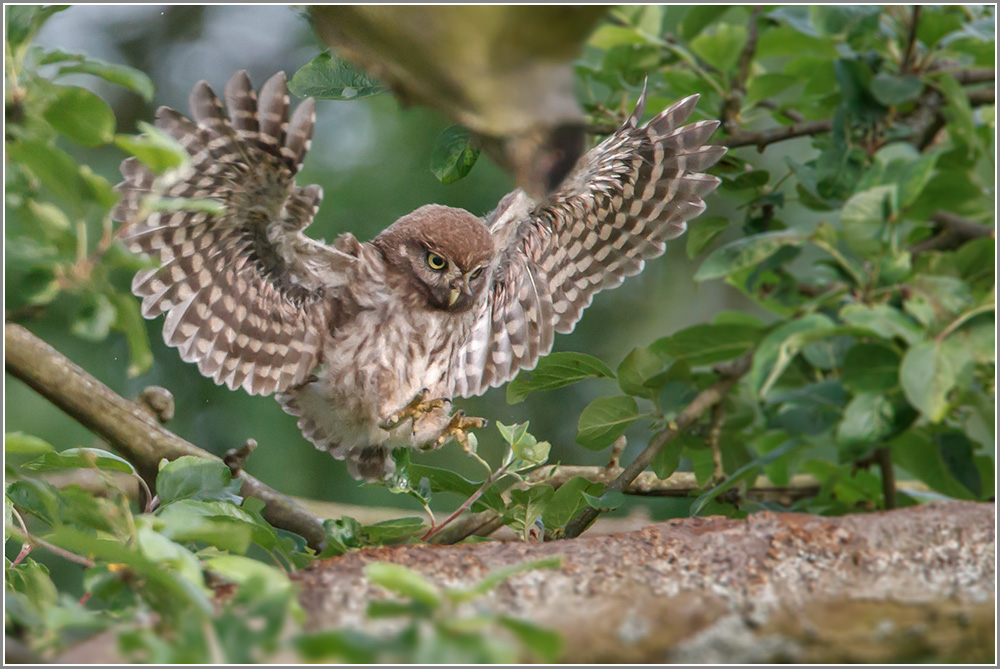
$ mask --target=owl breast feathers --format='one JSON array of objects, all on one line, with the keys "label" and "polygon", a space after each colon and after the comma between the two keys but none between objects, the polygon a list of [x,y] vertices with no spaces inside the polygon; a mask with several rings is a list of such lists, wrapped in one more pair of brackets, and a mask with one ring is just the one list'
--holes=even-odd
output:
[{"label": "owl breast feathers", "polygon": [[[314,100],[303,101],[291,117],[284,74],[274,75],[256,95],[245,72],[239,72],[225,86],[225,107],[203,81],[190,94],[191,119],[165,107],[158,110],[156,125],[184,146],[191,160],[157,178],[133,157],[122,162],[121,200],[112,214],[124,224],[119,234],[132,251],[151,255],[161,265],[136,274],[132,287],[147,319],[164,314],[163,339],[214,382],[260,395],[275,394],[311,442],[346,462],[355,478],[380,479],[392,471],[391,450],[400,446],[435,447],[478,425],[450,411],[450,398],[478,395],[513,378],[551,350],[555,332],[570,333],[597,291],[615,287],[665,250],[665,242],[683,233],[719,180],[702,172],[721,158],[726,149],[705,143],[719,123],[708,120],[681,126],[693,110],[698,96],[685,98],[640,127],[646,92],[621,129],[583,156],[562,185],[541,203],[516,190],[483,219],[459,209],[430,204],[402,217],[367,244],[346,232],[329,245],[303,235],[319,207],[323,190],[294,184],[309,146],[314,124]],[[208,199],[218,204],[214,211],[169,200]]]}]

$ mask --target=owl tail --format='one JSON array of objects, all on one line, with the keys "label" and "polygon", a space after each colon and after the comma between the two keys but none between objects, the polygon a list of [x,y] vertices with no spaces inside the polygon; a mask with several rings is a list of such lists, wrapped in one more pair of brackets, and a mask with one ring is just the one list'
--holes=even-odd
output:
[{"label": "owl tail", "polygon": [[310,144],[314,120],[313,100],[302,102],[289,122],[289,103],[284,74],[275,75],[262,87],[259,100],[245,72],[237,73],[226,86],[228,119],[220,102],[204,80],[196,85],[189,99],[194,121],[167,107],[158,109],[156,124],[184,147],[190,158],[186,164],[157,177],[133,157],[121,164],[124,181],[117,186],[121,198],[111,215],[125,224],[118,233],[131,251],[150,255],[160,267],[136,273],[131,290],[142,299],[142,315],[149,319],[166,313],[163,331],[164,341],[216,382],[254,394],[269,394],[300,382],[318,363],[327,319],[322,282],[304,265],[302,248],[315,243],[300,234],[317,210],[323,193],[318,187],[298,188],[293,182]]}]

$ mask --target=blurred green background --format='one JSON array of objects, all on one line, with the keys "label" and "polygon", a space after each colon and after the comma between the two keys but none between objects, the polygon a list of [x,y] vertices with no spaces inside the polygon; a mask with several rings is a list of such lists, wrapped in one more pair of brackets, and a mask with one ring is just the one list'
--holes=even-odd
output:
[{"label": "blurred green background", "polygon": [[[66,81],[90,88],[112,105],[118,118],[118,132],[134,133],[138,121],[152,121],[156,106],[167,105],[186,113],[188,91],[203,78],[219,93],[235,70],[247,69],[256,87],[280,69],[291,75],[323,49],[300,10],[277,6],[76,6],[51,18],[34,43],[133,66],[150,75],[157,89],[153,104],[91,76]],[[325,191],[324,203],[309,234],[327,240],[348,229],[361,239],[370,239],[397,218],[428,202],[460,207],[484,216],[513,185],[511,178],[484,156],[468,177],[452,185],[441,185],[428,168],[436,135],[452,123],[425,108],[404,108],[389,94],[356,101],[318,101],[315,139],[298,182],[319,184]],[[168,427],[192,442],[219,455],[253,437],[261,444],[245,469],[283,493],[332,501],[419,508],[411,499],[351,480],[343,464],[314,449],[271,398],[252,397],[216,386],[161,343],[162,318],[146,323],[156,362],[150,372],[134,379],[126,376],[128,352],[124,337],[116,332],[100,346],[72,336],[65,328],[78,304],[60,298],[38,319],[24,324],[120,394],[134,399],[146,385],[162,385],[174,393],[178,413]],[[573,333],[556,338],[555,350],[589,352],[615,367],[632,349],[711,317],[722,309],[759,310],[722,282],[693,283],[695,264],[685,256],[683,237],[641,273],[616,290],[599,294]],[[550,463],[605,464],[607,454],[589,452],[574,444],[579,413],[594,398],[608,393],[614,381],[595,381],[529,397],[525,404],[507,405],[503,387],[458,404],[470,414],[506,423],[530,421],[533,434],[554,444]],[[94,445],[96,438],[9,375],[5,377],[6,430],[34,434],[61,448]],[[67,143],[62,147],[114,183],[119,182],[118,164],[125,156],[114,146],[88,151]],[[454,444],[439,451],[415,456],[421,462],[479,476],[478,468]],[[707,198],[709,215],[741,219],[738,203],[715,194]],[[491,461],[499,459],[501,441],[493,425],[479,433],[482,454]],[[808,138],[781,145],[801,162],[812,154]],[[670,516],[671,500],[631,500],[649,506],[653,517]],[[642,427],[629,430],[629,455],[641,449],[650,434]],[[453,506],[459,501],[443,494],[433,501],[436,508]],[[764,155],[757,159],[762,166],[782,159]],[[784,215],[789,222],[797,220],[793,203]],[[715,110],[703,110],[701,117],[715,116]],[[678,18],[690,8],[676,8]]]}]

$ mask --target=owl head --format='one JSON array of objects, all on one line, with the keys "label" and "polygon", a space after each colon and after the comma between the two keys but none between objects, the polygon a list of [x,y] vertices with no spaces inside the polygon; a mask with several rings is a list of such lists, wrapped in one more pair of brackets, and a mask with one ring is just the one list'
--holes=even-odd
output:
[{"label": "owl head", "polygon": [[431,309],[457,313],[468,311],[476,304],[486,288],[494,254],[494,244],[487,227],[481,220],[465,210],[438,205],[426,205],[399,219],[372,241],[383,254],[389,268],[397,279],[397,287],[410,297],[414,306],[425,306]]}]

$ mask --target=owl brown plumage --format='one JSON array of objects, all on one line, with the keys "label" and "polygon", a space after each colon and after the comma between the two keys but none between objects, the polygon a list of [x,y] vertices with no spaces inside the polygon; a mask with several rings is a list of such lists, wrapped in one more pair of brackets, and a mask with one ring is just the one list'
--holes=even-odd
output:
[{"label": "owl brown plumage", "polygon": [[[390,451],[398,447],[436,447],[479,423],[450,413],[452,396],[469,397],[504,383],[551,351],[554,333],[571,331],[596,292],[616,286],[665,250],[665,241],[684,233],[687,221],[704,211],[703,199],[720,181],[702,172],[725,154],[723,147],[704,145],[719,123],[709,120],[683,126],[698,97],[685,98],[640,127],[645,93],[623,127],[585,155],[547,202],[535,202],[521,191],[509,194],[485,220],[459,209],[429,204],[398,220],[368,244],[345,232],[330,246],[302,234],[319,207],[322,189],[293,183],[309,146],[315,117],[312,99],[300,104],[291,118],[284,74],[273,76],[256,95],[245,72],[239,72],[226,86],[227,111],[204,81],[191,94],[192,121],[167,107],[158,111],[156,124],[187,148],[189,163],[157,178],[133,158],[124,161],[115,218],[125,223],[120,234],[131,250],[159,259],[160,267],[137,273],[132,286],[148,319],[165,313],[164,340],[215,382],[256,394],[275,394],[311,442],[346,462],[355,478],[379,479],[391,472]],[[223,213],[166,208],[150,213],[141,205],[148,194],[163,200],[190,198],[215,200]]]}]

